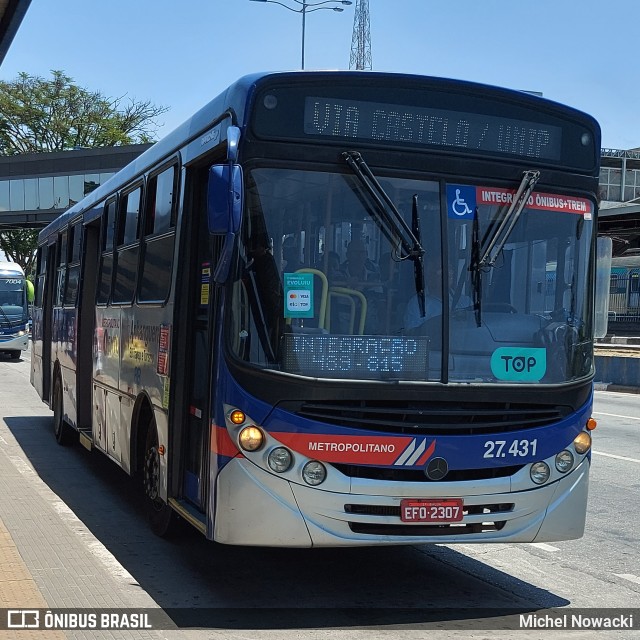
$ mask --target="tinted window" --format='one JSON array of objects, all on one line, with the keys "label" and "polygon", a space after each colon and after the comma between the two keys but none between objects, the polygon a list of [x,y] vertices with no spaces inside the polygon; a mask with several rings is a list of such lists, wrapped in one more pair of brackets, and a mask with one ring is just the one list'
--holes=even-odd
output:
[{"label": "tinted window", "polygon": [[145,245],[144,258],[142,266],[139,300],[146,302],[162,302],[166,299],[170,290],[173,260],[176,193],[176,167],[172,166],[159,174],[151,177],[148,184],[148,194],[145,217]]},{"label": "tinted window", "polygon": [[171,281],[173,257],[174,233],[147,241],[145,248],[145,257],[142,269],[139,300],[144,301],[163,301],[168,297]]},{"label": "tinted window", "polygon": [[138,226],[140,211],[141,188],[137,188],[125,196],[121,202],[119,230],[118,234],[118,246],[126,245],[135,242],[138,238]]},{"label": "tinted window", "polygon": [[77,301],[80,271],[80,255],[82,236],[82,227],[81,223],[77,223],[69,230],[69,265],[67,271],[67,277],[66,290],[64,296],[64,302],[65,306],[75,306]]},{"label": "tinted window", "polygon": [[176,171],[175,167],[171,167],[158,175],[151,178],[149,182],[149,200],[146,213],[145,232],[145,236],[159,234],[167,231],[174,226],[174,219],[173,215],[174,205],[174,188]]},{"label": "tinted window", "polygon": [[103,242],[102,244],[103,250],[109,250],[113,248],[115,225],[116,204],[114,200],[106,206],[106,213],[103,220],[104,227],[103,228]]},{"label": "tinted window", "polygon": [[96,300],[97,304],[104,304],[108,303],[111,292],[114,262],[113,251],[115,232],[116,208],[116,202],[111,200],[104,208],[102,225],[102,253],[100,261],[100,268],[98,278],[98,286]]}]

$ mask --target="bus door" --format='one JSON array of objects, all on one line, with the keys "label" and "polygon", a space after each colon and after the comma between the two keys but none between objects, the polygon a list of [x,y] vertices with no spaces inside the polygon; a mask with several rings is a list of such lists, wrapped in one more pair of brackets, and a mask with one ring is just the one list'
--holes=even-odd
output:
[{"label": "bus door", "polygon": [[183,309],[181,326],[186,327],[182,334],[184,356],[178,359],[181,365],[178,375],[185,383],[181,384],[183,399],[176,402],[184,418],[177,422],[186,426],[177,437],[181,454],[179,475],[180,483],[179,495],[205,514],[209,488],[212,392],[211,375],[215,355],[213,336],[218,317],[217,293],[212,281],[218,250],[211,242],[207,226],[206,204],[207,168],[196,168],[187,172],[185,215],[190,251],[190,266],[188,279],[178,291],[176,301],[177,309]]},{"label": "bus door", "polygon": [[41,326],[43,327],[42,336],[42,398],[44,402],[50,400],[52,376],[53,374],[51,353],[52,353],[54,296],[56,281],[57,264],[56,259],[56,243],[52,243],[47,247],[42,249],[46,252],[46,276],[43,294],[42,309],[42,319]]},{"label": "bus door", "polygon": [[95,308],[96,292],[98,279],[100,251],[100,220],[96,220],[84,228],[84,235],[82,269],[79,291],[77,337],[77,423],[80,431],[87,431],[90,436],[92,421],[92,386],[93,360],[95,333]]}]

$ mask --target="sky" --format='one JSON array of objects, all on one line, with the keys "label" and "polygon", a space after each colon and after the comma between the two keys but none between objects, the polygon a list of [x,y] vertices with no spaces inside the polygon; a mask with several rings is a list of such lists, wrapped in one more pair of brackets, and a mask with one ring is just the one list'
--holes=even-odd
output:
[{"label": "sky", "polygon": [[[636,49],[640,10],[639,0],[369,0],[372,61],[373,70],[450,77],[511,88],[542,92],[545,97],[585,111],[596,118],[602,127],[602,147],[618,149],[640,148],[640,87]],[[241,76],[254,72],[300,69],[302,30],[301,15],[273,3],[241,0],[33,0],[0,69],[0,80],[13,80],[19,72],[48,77],[51,70],[62,70],[81,86],[112,98],[124,97],[168,107],[169,111],[158,118],[157,138],[163,137]],[[341,13],[321,9],[307,13],[305,36],[306,69],[348,69],[356,0]],[[279,0],[299,9],[294,0]]]}]

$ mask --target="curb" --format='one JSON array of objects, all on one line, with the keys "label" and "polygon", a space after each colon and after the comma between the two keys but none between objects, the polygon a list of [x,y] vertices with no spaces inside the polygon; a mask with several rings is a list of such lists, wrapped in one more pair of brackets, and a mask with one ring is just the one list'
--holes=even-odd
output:
[{"label": "curb", "polygon": [[621,392],[623,393],[640,394],[640,387],[636,386],[622,385],[612,383],[594,382],[594,390],[599,391]]}]

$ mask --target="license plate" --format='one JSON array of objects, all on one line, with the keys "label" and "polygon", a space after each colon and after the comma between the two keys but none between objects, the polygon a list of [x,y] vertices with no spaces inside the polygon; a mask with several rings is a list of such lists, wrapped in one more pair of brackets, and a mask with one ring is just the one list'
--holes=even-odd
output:
[{"label": "license plate", "polygon": [[404,522],[459,522],[463,520],[463,499],[407,499],[401,500],[401,520]]}]

